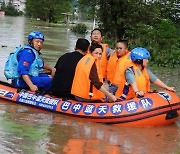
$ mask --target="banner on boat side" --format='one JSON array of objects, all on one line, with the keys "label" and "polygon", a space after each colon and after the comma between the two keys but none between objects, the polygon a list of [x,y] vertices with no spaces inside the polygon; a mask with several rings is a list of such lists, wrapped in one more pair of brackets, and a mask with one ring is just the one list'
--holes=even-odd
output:
[{"label": "banner on boat side", "polygon": [[18,96],[16,101],[19,102],[26,104],[32,105],[35,106],[42,108],[44,108],[50,110],[56,111],[57,106],[60,101],[60,100],[53,98],[48,97],[40,95],[33,94],[25,91],[21,91]]},{"label": "banner on boat side", "polygon": [[131,113],[137,112],[140,108],[145,110],[149,109],[153,107],[153,103],[152,99],[148,98],[142,98],[138,101],[134,101],[132,100],[125,103],[115,103],[111,106],[107,103],[106,105],[105,103],[98,105],[96,105],[92,103],[84,103],[86,104],[79,102],[73,104],[71,101],[64,101],[60,106],[60,111],[65,112],[70,111],[74,114],[77,114],[81,112],[82,111],[84,115],[86,115],[87,116],[92,114],[95,113],[100,116],[105,116],[109,112],[114,115],[120,115],[123,111]]},{"label": "banner on boat side", "polygon": [[[88,116],[94,113],[95,113],[100,116],[104,116],[110,113],[114,115],[120,115],[123,111],[131,113],[135,113],[136,112],[140,109],[144,109],[145,110],[149,109],[153,107],[153,103],[152,99],[148,98],[140,98],[142,99],[136,101],[132,100],[128,101],[125,103],[118,102],[113,104],[114,105],[109,105],[109,103],[105,103],[98,105],[96,105],[92,103],[87,103],[85,104],[81,102],[73,103],[70,101],[65,101],[58,107],[60,107],[60,111],[65,113],[66,112],[70,110],[73,114],[77,114],[81,112],[82,111],[84,115]],[[57,107],[60,100],[55,98],[45,96],[41,95],[33,94],[26,91],[21,91],[18,95],[17,100],[15,101],[22,103],[31,105],[50,110],[55,111],[57,111]],[[13,93],[11,96],[8,92],[9,91],[4,92],[3,90],[0,90],[0,95],[2,95],[8,97],[13,97]]]},{"label": "banner on boat side", "polygon": [[8,91],[6,90],[0,89],[0,96],[3,96],[9,98],[13,98],[13,97],[15,93],[13,92]]}]

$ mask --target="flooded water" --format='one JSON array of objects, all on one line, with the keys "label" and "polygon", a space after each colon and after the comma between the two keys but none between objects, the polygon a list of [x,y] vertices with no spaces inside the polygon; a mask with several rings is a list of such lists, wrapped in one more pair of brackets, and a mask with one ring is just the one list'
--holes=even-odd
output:
[{"label": "flooded water", "polygon": [[[0,153],[5,153],[32,154],[36,153],[41,154],[54,154],[58,153],[71,154],[86,154],[84,153],[93,154],[143,154],[173,154],[180,153],[180,121],[177,121],[175,124],[163,127],[138,128],[122,127],[87,122],[76,120],[70,117],[59,114],[41,110],[26,106],[21,105],[0,99]],[[39,30],[44,33],[45,37],[44,47],[42,51],[44,59],[51,65],[55,65],[57,59],[65,52],[72,52],[77,38],[83,36],[77,36],[66,30],[66,28],[62,26],[50,25],[40,21],[34,21],[21,17],[0,17],[0,59],[1,63],[0,68],[0,80],[7,81],[3,75],[3,70],[5,61],[10,52],[18,45],[22,45],[27,43],[27,37],[30,32],[34,30]],[[153,72],[166,83],[176,87],[178,95],[180,96],[180,69],[172,69],[152,68]]]}]

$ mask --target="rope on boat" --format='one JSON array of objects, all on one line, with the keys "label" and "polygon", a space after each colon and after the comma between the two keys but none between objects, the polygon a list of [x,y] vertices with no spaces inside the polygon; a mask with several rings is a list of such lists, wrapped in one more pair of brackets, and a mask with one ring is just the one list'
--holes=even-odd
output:
[{"label": "rope on boat", "polygon": [[[177,111],[178,110],[173,109],[171,104],[169,100],[165,97],[164,97],[168,103],[169,106],[171,110],[167,112],[166,116],[166,120],[172,119],[178,117],[179,115]],[[156,90],[154,90],[150,92],[148,93],[158,93],[158,91]]]}]

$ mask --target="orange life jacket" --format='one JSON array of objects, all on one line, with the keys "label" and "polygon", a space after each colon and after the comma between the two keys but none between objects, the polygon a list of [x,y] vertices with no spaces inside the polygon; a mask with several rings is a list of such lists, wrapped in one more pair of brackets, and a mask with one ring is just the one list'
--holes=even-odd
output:
[{"label": "orange life jacket", "polygon": [[107,76],[107,71],[106,73],[107,67],[107,60],[106,51],[108,47],[108,44],[101,44],[103,48],[103,51],[102,56],[100,61],[103,75],[103,78],[106,78]]},{"label": "orange life jacket", "polygon": [[115,73],[113,79],[112,78],[112,83],[117,85],[122,84],[121,82],[123,82],[124,85],[124,78],[125,80],[124,75],[124,73],[127,68],[131,66],[132,62],[130,56],[130,52],[128,52],[128,53],[119,59],[117,64],[116,67]]},{"label": "orange life jacket", "polygon": [[96,64],[98,75],[101,82],[103,81],[103,75],[102,77],[101,67],[99,61],[94,58],[91,54],[86,54],[78,63],[76,67],[75,75],[74,78],[72,86],[71,93],[76,96],[87,99],[101,99],[105,97],[103,93],[99,90],[97,90],[93,85],[92,87],[92,91],[93,95],[92,97],[88,94],[91,92],[90,89],[91,86],[89,77],[92,66],[94,63],[95,62]]},{"label": "orange life jacket", "polygon": [[145,67],[142,71],[136,66],[135,68],[134,66],[135,76],[138,88],[139,91],[149,92],[150,90],[150,75],[146,68]]},{"label": "orange life jacket", "polygon": [[111,82],[111,83],[118,84],[120,78],[122,73],[120,72],[122,72],[121,65],[124,65],[129,63],[129,61],[131,61],[129,53],[129,51],[127,51],[127,53],[123,56],[119,58],[118,58],[116,53],[115,53],[111,56],[110,56],[107,66],[107,80]]},{"label": "orange life jacket", "polygon": [[110,57],[107,64],[107,80],[111,82],[112,83],[114,77],[117,64],[119,59],[118,58],[116,52],[111,56]]},{"label": "orange life jacket", "polygon": [[[135,78],[137,85],[138,90],[141,91],[147,92],[150,91],[150,76],[146,68],[145,68],[141,71],[134,63],[129,67],[133,67],[132,68],[134,72]],[[129,85],[128,94],[125,96],[124,96],[123,91],[126,86],[126,82],[125,75],[123,75],[123,79],[124,85],[121,81],[121,84],[120,84],[116,93],[116,96],[119,97],[121,96],[126,97],[126,99],[134,98],[135,96],[134,90],[133,92],[131,85],[130,87]],[[125,70],[128,68],[129,68],[128,66]]]}]

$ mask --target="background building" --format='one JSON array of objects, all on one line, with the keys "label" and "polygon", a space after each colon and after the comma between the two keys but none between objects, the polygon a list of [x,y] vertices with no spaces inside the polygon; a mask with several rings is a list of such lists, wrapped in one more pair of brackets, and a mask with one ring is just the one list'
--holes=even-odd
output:
[{"label": "background building", "polygon": [[12,2],[12,3],[16,9],[17,11],[21,11],[24,12],[25,10],[25,4],[26,0],[11,0]]},{"label": "background building", "polygon": [[25,10],[25,4],[26,0],[0,0],[0,9],[2,4],[3,4],[7,5],[11,3],[15,8],[17,11],[21,11],[24,12]]}]

